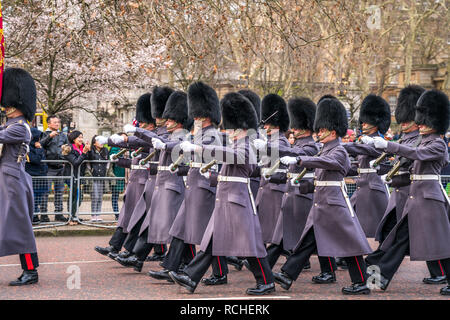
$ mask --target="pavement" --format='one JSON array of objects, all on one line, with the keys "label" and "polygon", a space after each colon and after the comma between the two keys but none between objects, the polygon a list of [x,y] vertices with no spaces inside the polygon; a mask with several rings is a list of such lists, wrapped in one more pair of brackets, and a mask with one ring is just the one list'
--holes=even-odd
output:
[{"label": "pavement", "polygon": [[[188,293],[180,286],[151,278],[146,274],[150,270],[160,270],[159,262],[146,262],[141,273],[137,273],[133,269],[124,267],[93,250],[96,245],[106,246],[111,235],[89,235],[79,236],[67,235],[63,237],[37,236],[37,243],[40,263],[38,284],[22,287],[9,287],[8,283],[21,274],[18,256],[0,257],[0,300],[32,299],[39,300],[55,299],[70,300],[160,300],[195,299],[208,300],[221,299],[244,300],[256,298],[245,294],[246,288],[256,285],[252,274],[247,270],[238,271],[229,265],[228,285],[210,287],[199,284],[194,294]],[[438,291],[445,285],[427,285],[422,283],[422,278],[428,275],[425,262],[411,262],[407,257],[386,292],[375,290],[368,296],[343,296],[340,289],[350,283],[348,272],[344,270],[337,271],[337,283],[324,285],[312,284],[311,277],[319,273],[319,265],[317,259],[314,255],[311,259],[312,268],[303,272],[288,292],[276,284],[276,293],[255,299],[294,300],[436,300],[450,300],[450,297],[441,296]],[[277,273],[285,259],[281,257],[274,269]],[[370,241],[372,247],[376,248],[376,242]],[[205,276],[210,274],[210,269]]]}]

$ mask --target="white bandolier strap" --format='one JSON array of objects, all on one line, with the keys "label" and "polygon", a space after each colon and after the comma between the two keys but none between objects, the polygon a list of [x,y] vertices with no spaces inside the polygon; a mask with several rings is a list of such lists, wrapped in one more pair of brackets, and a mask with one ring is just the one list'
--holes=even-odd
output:
[{"label": "white bandolier strap", "polygon": [[130,169],[131,168],[133,170],[146,170],[150,167],[149,166],[148,164],[144,165],[131,165]]},{"label": "white bandolier strap", "polygon": [[[262,168],[261,171],[261,176],[265,176],[267,173],[271,168]],[[278,173],[286,173],[287,171],[287,169],[276,169],[273,173],[273,174]]]},{"label": "white bandolier strap", "polygon": [[440,175],[423,175],[411,174],[410,177],[411,180],[435,180],[439,181],[440,179]]},{"label": "white bandolier strap", "polygon": [[170,167],[168,166],[158,166],[157,169],[159,171],[170,171]]},{"label": "white bandolier strap", "polygon": [[256,216],[257,215],[256,206],[254,200],[254,199],[250,186],[250,180],[249,178],[239,177],[229,176],[225,176],[219,175],[217,179],[219,183],[220,182],[233,182],[246,183],[250,198],[252,206],[253,212]]},{"label": "white bandolier strap", "polygon": [[346,185],[344,181],[317,181],[318,180],[314,181],[314,186],[331,187],[340,187],[342,193],[346,202],[348,208],[350,212],[352,217],[356,217],[355,216],[352,205],[351,206],[350,200],[346,191]]},{"label": "white bandolier strap", "polygon": [[362,168],[358,168],[357,171],[359,173],[365,174],[366,173],[377,173],[377,170],[376,169]]},{"label": "white bandolier strap", "polygon": [[[295,178],[300,174],[298,173],[288,172],[287,174],[287,178],[292,179],[290,178]],[[310,172],[312,173],[306,173],[303,177],[302,179],[315,178],[314,173]]]},{"label": "white bandolier strap", "polygon": [[232,182],[249,183],[250,181],[250,179],[249,178],[239,177],[229,176],[225,176],[219,175],[217,179],[218,179],[219,182]]}]

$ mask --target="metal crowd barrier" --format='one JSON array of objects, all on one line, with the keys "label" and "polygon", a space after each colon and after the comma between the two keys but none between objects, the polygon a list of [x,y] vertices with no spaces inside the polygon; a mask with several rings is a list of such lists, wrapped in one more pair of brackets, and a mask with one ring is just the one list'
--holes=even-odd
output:
[{"label": "metal crowd barrier", "polygon": [[[86,225],[104,228],[116,228],[116,223],[120,209],[123,203],[123,197],[126,188],[125,177],[106,176],[94,177],[89,173],[91,169],[92,164],[104,165],[107,173],[113,163],[109,160],[89,160],[82,163],[78,168],[76,183],[76,192],[72,193],[77,197],[75,202],[76,206],[75,211],[76,221],[81,224]],[[81,170],[85,170],[85,174],[80,176]]]},{"label": "metal crowd barrier", "polygon": [[33,223],[33,229],[39,229],[58,226],[63,226],[69,224],[70,220],[69,218],[72,207],[72,196],[73,182],[72,178],[73,172],[73,167],[70,162],[63,160],[43,160],[42,163],[48,164],[57,164],[65,166],[61,170],[63,175],[65,171],[65,168],[70,167],[70,175],[66,176],[62,175],[32,176],[32,181],[34,200],[34,217],[43,218],[43,216],[52,216],[61,215],[67,219],[67,221],[57,221],[57,220],[46,222]]}]

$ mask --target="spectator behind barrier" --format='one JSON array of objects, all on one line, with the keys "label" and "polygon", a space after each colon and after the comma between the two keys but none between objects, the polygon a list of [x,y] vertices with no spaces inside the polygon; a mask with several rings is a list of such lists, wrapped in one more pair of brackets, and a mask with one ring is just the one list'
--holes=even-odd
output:
[{"label": "spectator behind barrier", "polygon": [[[36,128],[31,128],[32,138],[30,142],[30,150],[28,156],[28,160],[25,165],[25,171],[33,177],[46,176],[48,171],[48,166],[40,161],[46,160],[45,151],[41,146],[40,139],[42,132]],[[34,209],[33,224],[37,224],[41,221],[36,213],[43,212],[47,212],[47,203],[48,183],[46,179],[33,178],[32,180],[34,199]]]},{"label": "spectator behind barrier", "polygon": [[[91,186],[92,186],[91,193],[91,212],[101,212],[102,203],[103,195],[105,187],[105,179],[93,179]],[[97,134],[91,140],[92,149],[88,153],[88,160],[96,161],[97,160],[108,160],[109,156],[107,148],[102,144],[97,141]],[[88,166],[92,177],[106,177],[107,169],[107,163],[89,163]],[[91,221],[96,222],[102,221],[99,215],[92,214]]]},{"label": "spectator behind barrier", "polygon": [[[41,145],[45,152],[46,160],[63,160],[63,157],[61,153],[61,148],[64,144],[68,144],[68,139],[66,134],[60,131],[60,120],[56,115],[52,115],[47,118],[48,129],[41,135]],[[55,212],[63,212],[63,199],[64,183],[63,179],[55,179],[49,182],[49,192],[51,192],[53,182],[54,196],[54,202]],[[64,176],[64,165],[56,163],[48,163],[48,176]],[[61,214],[55,214],[55,221],[67,221],[67,219]],[[49,220],[48,215],[41,215],[41,222],[48,222]],[[48,192],[44,199],[46,207],[48,200]]]},{"label": "spectator behind barrier", "polygon": [[[71,163],[73,169],[73,173],[72,177],[73,181],[72,196],[72,201],[71,216],[73,220],[75,218],[75,214],[77,210],[77,197],[80,197],[79,203],[81,203],[83,194],[82,192],[77,193],[77,183],[79,179],[78,173],[79,171],[80,176],[83,176],[86,168],[86,164],[81,164],[88,159],[88,153],[91,147],[88,141],[85,145],[83,142],[83,135],[80,131],[74,130],[68,134],[69,144],[62,146],[62,155],[64,159]],[[69,177],[71,173],[71,169],[69,165],[65,165],[65,175]],[[81,221],[83,219],[78,219]],[[81,182],[80,187],[81,189]]]}]

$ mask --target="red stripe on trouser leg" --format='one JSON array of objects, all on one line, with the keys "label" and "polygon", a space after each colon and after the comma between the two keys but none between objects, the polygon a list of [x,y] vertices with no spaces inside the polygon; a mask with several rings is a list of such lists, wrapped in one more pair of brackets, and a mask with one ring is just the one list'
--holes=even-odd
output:
[{"label": "red stripe on trouser leg", "polygon": [[365,281],[363,275],[358,261],[356,255],[355,258],[359,271],[363,282]]},{"label": "red stripe on trouser leg", "polygon": [[33,270],[34,268],[32,261],[31,256],[30,254],[25,254],[25,256],[24,254],[28,270]]},{"label": "red stripe on trouser leg", "polygon": [[443,277],[445,274],[442,267],[440,260],[438,260],[438,264],[439,264],[441,271]]},{"label": "red stripe on trouser leg", "polygon": [[330,266],[332,272],[334,272],[331,261],[330,257],[328,257],[329,262]]},{"label": "red stripe on trouser leg", "polygon": [[192,255],[192,256],[194,259],[195,255],[192,248],[192,245],[189,245]]},{"label": "red stripe on trouser leg", "polygon": [[259,259],[257,257],[257,260],[261,269],[262,275],[263,275],[264,283],[267,284],[265,275],[261,264]]},{"label": "red stripe on trouser leg", "polygon": [[220,272],[220,276],[224,275],[222,274],[222,270],[220,260],[218,256],[217,258]]},{"label": "red stripe on trouser leg", "polygon": [[164,253],[164,246],[165,245],[161,244],[162,253]]}]

